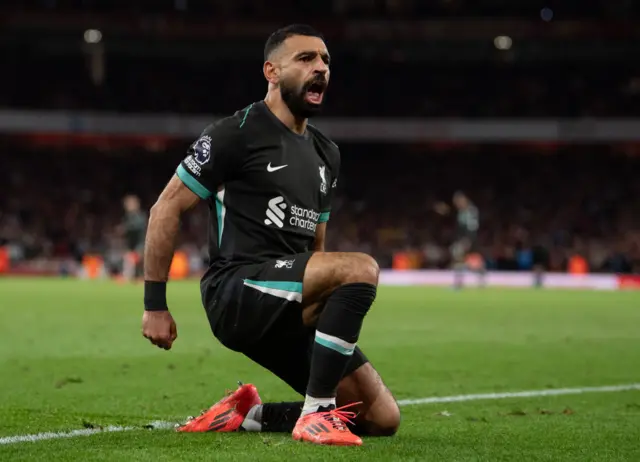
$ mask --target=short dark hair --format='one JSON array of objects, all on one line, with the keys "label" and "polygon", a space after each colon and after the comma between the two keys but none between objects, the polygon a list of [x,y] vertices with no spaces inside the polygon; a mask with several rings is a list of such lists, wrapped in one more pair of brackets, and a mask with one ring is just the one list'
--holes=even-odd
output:
[{"label": "short dark hair", "polygon": [[289,37],[297,35],[317,37],[324,41],[324,38],[322,34],[311,26],[304,24],[292,24],[277,30],[270,35],[266,42],[264,50],[264,60],[267,61],[272,52],[276,49]]}]

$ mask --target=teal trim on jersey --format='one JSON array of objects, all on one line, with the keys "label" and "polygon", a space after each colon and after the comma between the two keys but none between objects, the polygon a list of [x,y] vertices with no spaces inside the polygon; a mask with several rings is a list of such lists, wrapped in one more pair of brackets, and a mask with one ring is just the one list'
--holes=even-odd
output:
[{"label": "teal trim on jersey", "polygon": [[324,223],[329,221],[330,213],[331,212],[322,212],[319,217],[318,222],[319,223]]},{"label": "teal trim on jersey", "polygon": [[286,300],[301,303],[302,301],[302,283],[283,281],[260,281],[245,279],[244,281],[244,285],[260,292]]},{"label": "teal trim on jersey", "polygon": [[349,356],[353,355],[355,349],[349,349],[342,346],[329,340],[315,336],[315,342],[323,346],[333,350],[339,353],[344,355]]},{"label": "teal trim on jersey", "polygon": [[283,281],[261,281],[245,279],[244,283],[248,283],[257,286],[269,289],[280,290],[288,292],[292,292],[302,294],[302,283],[297,282]]},{"label": "teal trim on jersey", "polygon": [[208,199],[212,194],[208,189],[201,184],[180,164],[175,172],[180,179],[188,188],[202,199]]},{"label": "teal trim on jersey", "polygon": [[225,189],[221,189],[217,194],[215,199],[216,203],[216,207],[218,228],[218,245],[220,249],[221,243],[222,236],[224,229],[224,221],[226,213],[226,208],[224,204]]},{"label": "teal trim on jersey", "polygon": [[254,104],[255,103],[251,103],[246,110],[242,121],[239,127],[242,128],[245,123],[249,112],[252,108]]}]

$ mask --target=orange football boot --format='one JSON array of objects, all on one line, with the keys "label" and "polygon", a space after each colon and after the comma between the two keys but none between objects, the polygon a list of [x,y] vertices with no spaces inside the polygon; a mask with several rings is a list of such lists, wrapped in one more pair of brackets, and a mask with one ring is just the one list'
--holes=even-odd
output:
[{"label": "orange football boot", "polygon": [[234,392],[230,392],[222,399],[216,403],[207,410],[202,412],[199,417],[191,418],[184,424],[178,427],[177,432],[230,432],[237,431],[243,422],[247,414],[252,407],[262,403],[255,386],[251,384],[243,384],[239,381],[239,388]]},{"label": "orange football boot", "polygon": [[346,411],[344,409],[361,403],[353,403],[348,405],[337,408],[325,408],[321,407],[317,412],[308,414],[299,418],[293,431],[292,435],[294,440],[303,441],[324,445],[353,446],[359,446],[363,444],[361,438],[353,434],[347,427],[345,422],[351,423],[356,416],[356,412]]}]

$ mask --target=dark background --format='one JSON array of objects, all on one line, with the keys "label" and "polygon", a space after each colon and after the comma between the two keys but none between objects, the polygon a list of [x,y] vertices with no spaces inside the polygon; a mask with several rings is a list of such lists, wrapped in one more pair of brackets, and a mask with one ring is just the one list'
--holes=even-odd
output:
[{"label": "dark background", "polygon": [[[318,0],[266,2],[253,0],[79,1],[3,1],[0,7],[0,109],[5,116],[0,122],[0,242],[8,246],[15,265],[44,261],[76,261],[88,252],[98,252],[114,263],[122,256],[122,240],[115,231],[122,218],[122,195],[135,192],[148,209],[179,162],[193,136],[178,129],[175,133],[134,132],[139,114],[163,117],[220,117],[262,98],[267,90],[261,71],[263,43],[272,30],[292,22],[308,22],[325,33],[332,58],[332,79],[322,119],[339,120],[344,128],[363,119],[404,120],[408,118],[447,124],[453,121],[523,122],[522,136],[507,132],[477,142],[446,129],[441,136],[413,136],[404,141],[345,136],[336,139],[342,150],[343,168],[329,230],[329,250],[359,250],[372,253],[385,268],[391,265],[393,253],[408,250],[420,256],[420,267],[448,268],[455,220],[433,212],[436,201],[449,201],[454,190],[465,190],[480,209],[480,250],[490,268],[530,270],[529,253],[535,245],[547,249],[550,270],[564,271],[571,255],[583,255],[594,272],[640,272],[640,133],[630,124],[640,111],[640,6],[633,1],[518,1]],[[538,138],[526,135],[536,123],[587,123],[594,120],[614,123],[615,137],[584,141],[561,135]],[[206,207],[201,206],[185,219],[180,246],[195,259],[206,259]],[[132,117],[130,136],[113,133],[98,138],[80,122],[89,113],[106,113]],[[45,122],[58,114],[74,114],[79,122],[51,132]]]}]

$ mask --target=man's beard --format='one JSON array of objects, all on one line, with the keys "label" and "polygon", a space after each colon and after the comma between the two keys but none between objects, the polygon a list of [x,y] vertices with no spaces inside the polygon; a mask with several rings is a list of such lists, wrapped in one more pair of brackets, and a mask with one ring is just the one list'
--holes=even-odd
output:
[{"label": "man's beard", "polygon": [[283,100],[295,118],[305,119],[318,114],[322,108],[322,103],[318,104],[314,104],[307,101],[305,97],[310,86],[318,81],[325,82],[324,78],[320,77],[311,80],[307,82],[299,89],[295,83],[290,83],[285,80],[282,80],[279,85],[281,95]]}]

